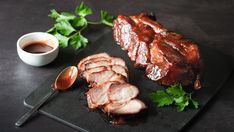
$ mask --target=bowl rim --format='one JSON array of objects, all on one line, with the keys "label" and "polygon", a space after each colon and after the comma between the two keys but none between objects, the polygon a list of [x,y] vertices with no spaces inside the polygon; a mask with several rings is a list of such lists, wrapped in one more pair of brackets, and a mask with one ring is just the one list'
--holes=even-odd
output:
[{"label": "bowl rim", "polygon": [[[30,32],[32,33],[28,33],[22,36],[18,39],[16,45],[17,43],[17,49],[26,54],[34,56],[42,56],[50,54],[56,51],[59,47],[59,42],[57,38],[53,35],[46,32]],[[55,45],[52,50],[49,51],[44,53],[31,53],[24,50],[22,48],[20,45],[21,42],[20,41],[26,37],[33,35],[37,35],[38,34],[45,35],[51,37],[53,41],[53,42],[51,42]],[[42,40],[37,40],[40,41],[44,41]],[[55,43],[54,40],[56,41]],[[34,42],[33,40],[32,42]]]}]

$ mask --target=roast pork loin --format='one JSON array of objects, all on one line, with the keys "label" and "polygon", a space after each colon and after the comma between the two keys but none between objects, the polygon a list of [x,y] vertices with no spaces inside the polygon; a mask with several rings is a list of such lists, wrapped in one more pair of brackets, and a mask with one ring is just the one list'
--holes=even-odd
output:
[{"label": "roast pork loin", "polygon": [[127,51],[128,55],[132,61],[134,61],[136,67],[142,67],[146,69],[146,76],[150,79],[164,85],[171,85],[175,83],[180,83],[184,85],[194,84],[194,88],[200,88],[201,86],[195,84],[199,84],[200,75],[201,67],[202,63],[198,45],[195,43],[185,39],[179,34],[169,31],[156,21],[152,20],[147,14],[142,13],[136,16],[126,16],[120,15],[114,20],[113,33],[114,38],[116,42],[120,45],[122,49]]}]

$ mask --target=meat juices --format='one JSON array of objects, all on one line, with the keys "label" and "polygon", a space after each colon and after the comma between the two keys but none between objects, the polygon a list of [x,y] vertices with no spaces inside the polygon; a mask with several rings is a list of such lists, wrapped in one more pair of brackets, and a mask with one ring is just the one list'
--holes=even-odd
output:
[{"label": "meat juices", "polygon": [[184,85],[194,84],[194,88],[198,89],[202,86],[196,84],[200,84],[200,72],[202,63],[198,46],[194,43],[190,41],[183,38],[182,35],[172,32],[170,32],[161,25],[156,21],[152,20],[148,15],[142,13],[136,16],[131,16],[129,17],[120,15],[114,20],[113,35],[116,42],[120,45],[122,49],[127,51],[129,56],[132,61],[135,61],[135,67],[144,67],[146,70],[146,76],[150,79],[164,85],[171,85],[175,83],[180,83]]},{"label": "meat juices", "polygon": [[139,92],[138,88],[128,83],[128,69],[125,63],[122,59],[118,58],[112,57],[105,53],[98,53],[100,54],[95,54],[87,57],[81,60],[78,65],[78,71],[79,75],[89,83],[91,87],[86,94],[87,96],[88,107],[92,109],[99,108],[103,109],[103,111],[109,114],[123,115],[128,114],[135,114],[140,112],[141,110],[146,108],[145,104],[141,101],[136,98]]}]

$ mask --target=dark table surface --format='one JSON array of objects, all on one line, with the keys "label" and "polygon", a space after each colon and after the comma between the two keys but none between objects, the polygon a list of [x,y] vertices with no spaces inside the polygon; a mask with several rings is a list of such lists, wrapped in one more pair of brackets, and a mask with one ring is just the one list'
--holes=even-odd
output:
[{"label": "dark table surface", "polygon": [[[15,121],[24,113],[28,110],[23,104],[23,100],[41,83],[52,74],[63,66],[63,58],[61,52],[55,62],[43,67],[34,67],[24,64],[19,58],[16,51],[16,40],[22,35],[30,32],[39,31],[45,31],[51,27],[53,23],[51,19],[47,17],[50,10],[54,8],[63,11],[72,11],[81,1],[55,0],[42,0],[38,1],[32,0],[0,0],[0,71],[1,75],[0,80],[0,86],[1,90],[0,95],[0,131],[3,132],[24,131],[45,132],[54,131],[58,132],[71,131],[77,131],[60,123],[42,115],[36,115],[31,121],[21,128],[16,128],[14,125]],[[201,28],[204,32],[203,36],[208,40],[208,46],[226,54],[232,64],[233,64],[234,50],[234,23],[234,1],[209,0],[200,0],[192,1],[180,0],[176,1],[154,0],[130,0],[106,1],[96,0],[94,1],[88,0],[84,2],[94,10],[94,15],[90,16],[89,18],[94,20],[98,18],[98,12],[102,9],[107,10],[110,14],[115,15],[121,14],[132,15],[144,11],[153,11],[157,13],[179,16],[187,19]],[[202,112],[186,127],[185,131],[233,131],[234,127],[234,75],[232,75],[228,81]],[[106,28],[100,27],[90,27],[86,32],[90,42],[93,42],[106,31]],[[74,51],[71,50],[69,55],[73,55]]]}]

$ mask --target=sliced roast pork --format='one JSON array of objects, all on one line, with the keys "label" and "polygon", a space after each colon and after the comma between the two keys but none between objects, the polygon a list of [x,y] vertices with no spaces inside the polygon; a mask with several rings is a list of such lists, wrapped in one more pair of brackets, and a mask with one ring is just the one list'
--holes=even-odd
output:
[{"label": "sliced roast pork", "polygon": [[96,86],[90,89],[89,90],[86,94],[87,94],[87,100],[89,108],[94,108],[98,107],[111,103],[125,104],[126,103],[137,96],[139,92],[137,88],[134,86],[127,83],[121,83],[113,81],[108,81],[110,82],[106,82],[98,86]]},{"label": "sliced roast pork", "polygon": [[[85,64],[86,64],[93,61],[93,59],[95,59],[97,58],[101,60],[107,60],[108,59],[109,61],[110,56],[106,53],[100,53],[98,54],[91,55],[89,56],[84,58],[80,61],[78,65],[78,69],[79,73],[85,70]],[[96,60],[94,60],[96,61],[98,60]]]},{"label": "sliced roast pork", "polygon": [[109,89],[112,84],[117,84],[117,82],[113,82],[109,81],[109,82],[104,83],[98,86],[94,87],[90,89],[89,90],[86,94],[87,96],[88,107],[92,109],[98,107],[102,106],[110,102],[108,97]]},{"label": "sliced roast pork", "polygon": [[80,73],[80,76],[84,79],[86,79],[88,76],[89,75],[93,73],[100,72],[108,69],[106,68],[108,67],[102,66],[98,67],[97,67],[86,70]]},{"label": "sliced roast pork", "polygon": [[110,66],[101,66],[88,69],[82,72],[81,71],[81,75],[80,73],[81,77],[85,79],[86,78],[88,77],[86,76],[92,73],[98,72],[106,70],[111,70],[117,73],[117,74],[121,74],[123,76],[127,79],[128,79],[128,72],[127,68],[120,65],[114,65]]},{"label": "sliced roast pork", "polygon": [[87,75],[86,81],[89,83],[97,85],[99,85],[110,80],[111,77],[116,74],[114,71],[110,70],[103,70],[103,71],[91,73],[92,74]]},{"label": "sliced roast pork", "polygon": [[109,95],[109,100],[111,100],[111,102],[116,103],[125,103],[134,98],[138,95],[139,91],[138,88],[128,83],[124,83],[120,84],[112,84],[109,89],[109,92],[108,97]]},{"label": "sliced roast pork", "polygon": [[111,67],[111,71],[112,70],[117,73],[123,75],[125,78],[126,76],[127,81],[128,79],[128,70],[126,66],[125,67],[121,65],[112,65]]},{"label": "sliced roast pork", "polygon": [[126,77],[122,76],[124,75],[118,74],[117,73],[113,75],[109,80],[110,81],[115,81],[121,83],[127,82],[127,81]]},{"label": "sliced roast pork", "polygon": [[[127,67],[125,63],[121,58],[111,57],[105,53],[98,54],[92,55],[81,60],[78,66],[79,71],[79,75],[89,83],[91,87],[86,94],[87,96],[88,107],[92,109],[99,108],[104,108],[104,110],[110,107],[111,109],[107,113],[118,114],[136,114],[141,110],[146,108],[145,104],[139,100],[135,99],[139,93],[138,88],[128,83],[128,71]],[[113,107],[117,105],[120,107]]]},{"label": "sliced roast pork", "polygon": [[141,101],[137,99],[133,99],[127,102],[122,104],[116,103],[110,103],[105,106],[104,109],[105,112],[115,114],[121,115],[126,114],[134,114],[139,113],[142,109],[146,108],[146,105]]}]

